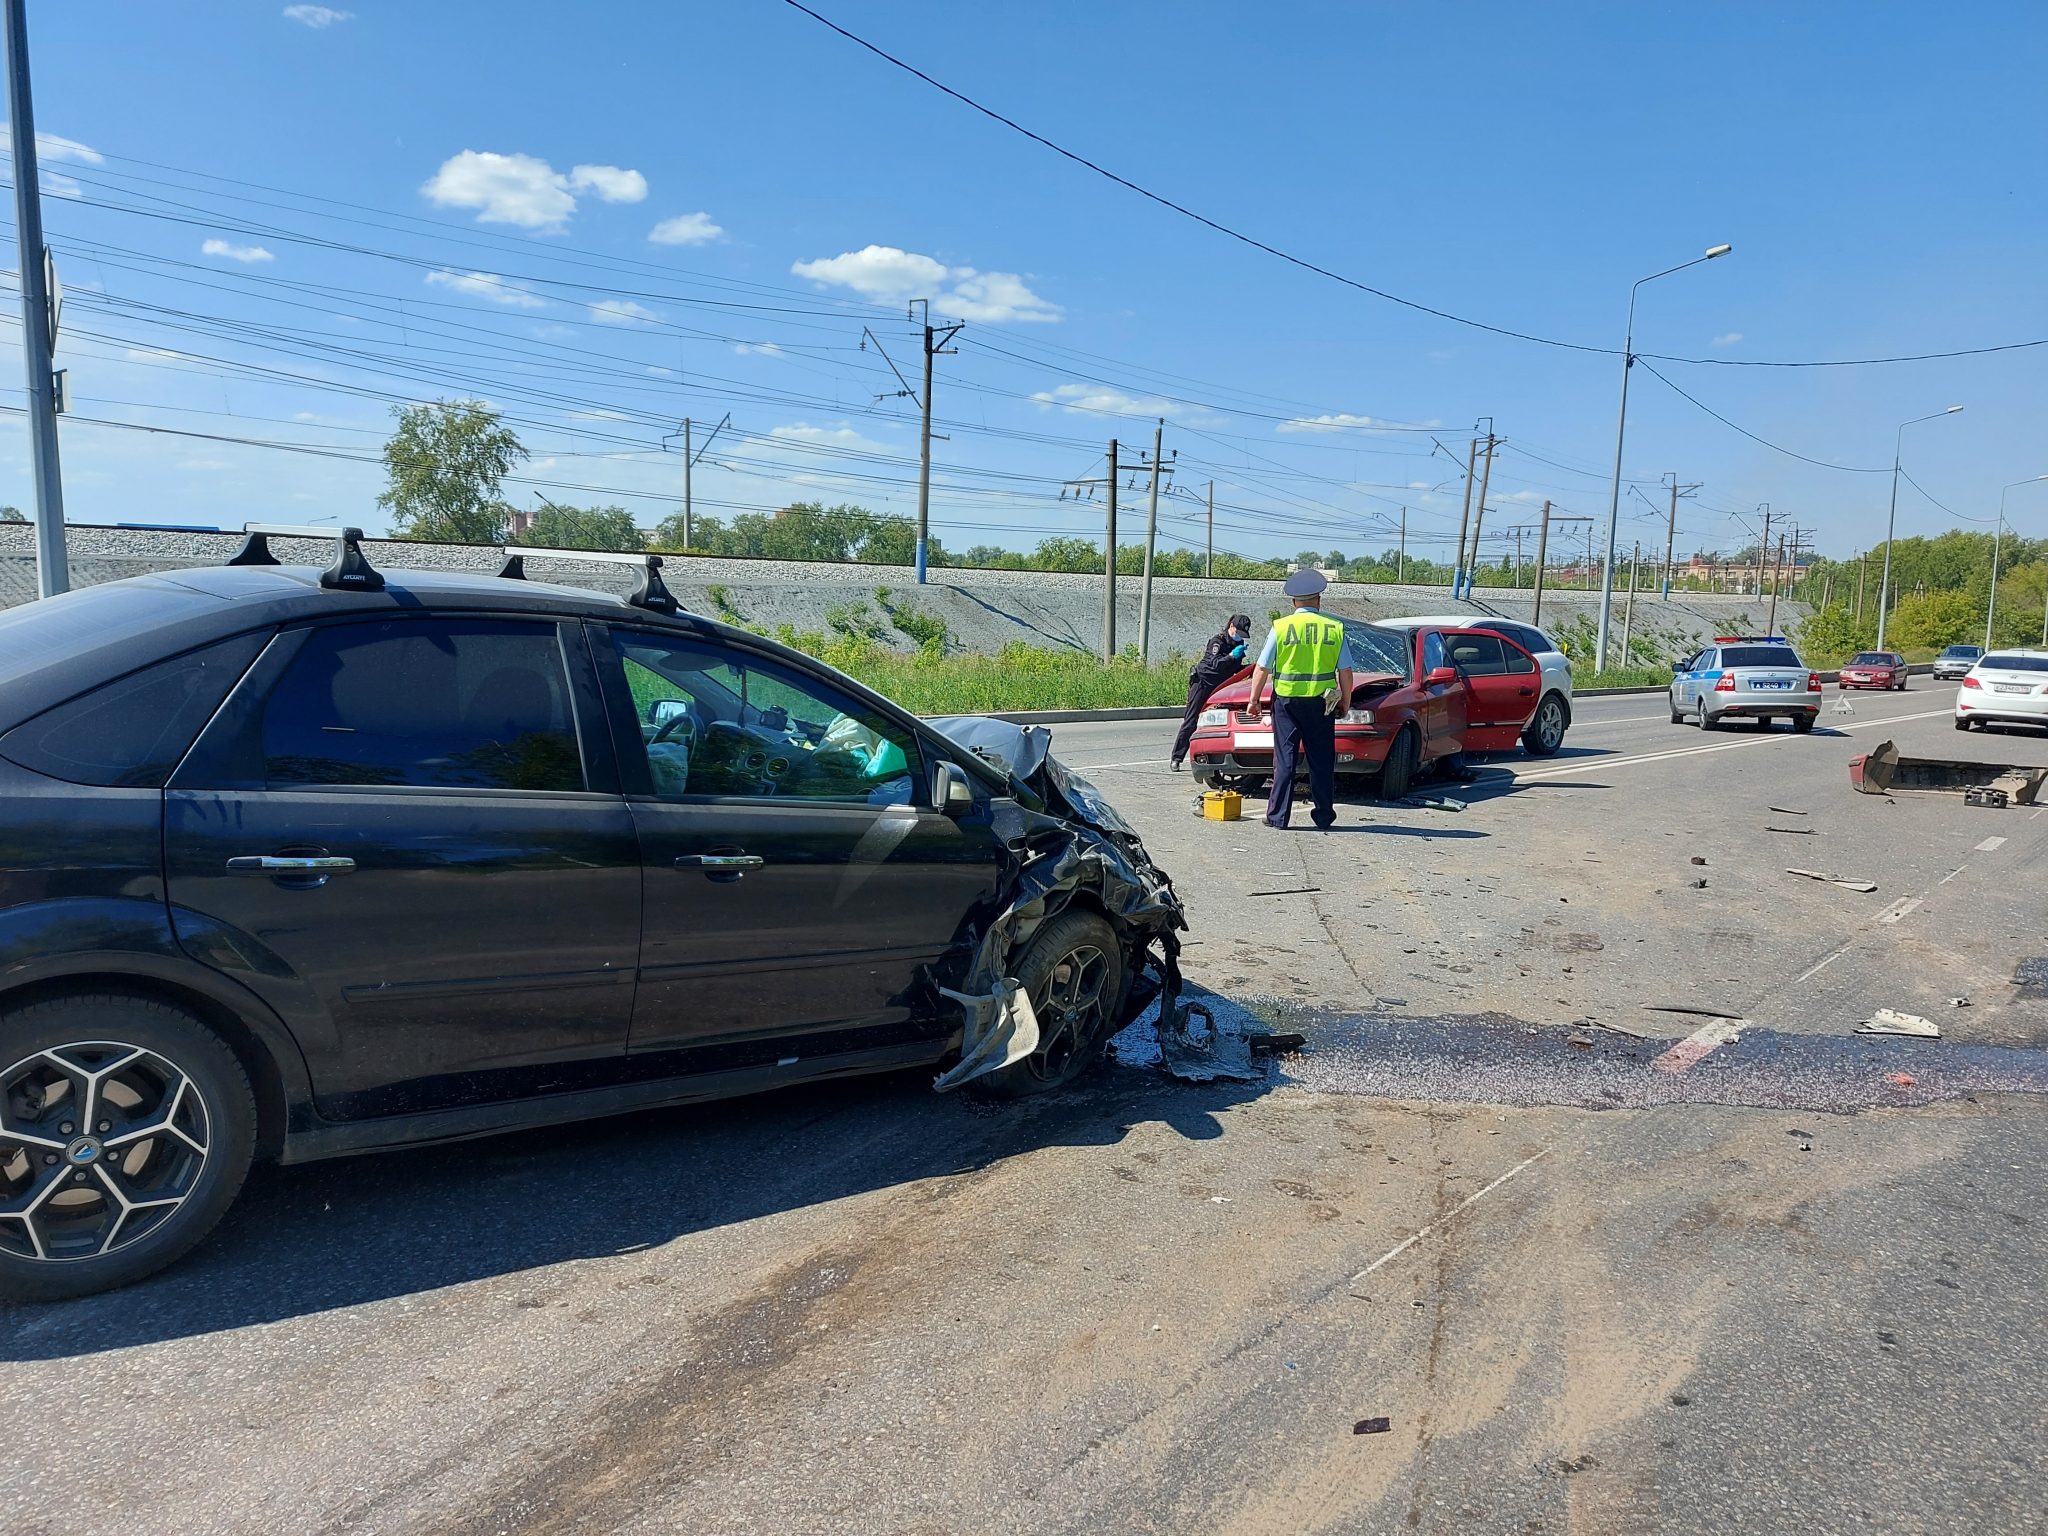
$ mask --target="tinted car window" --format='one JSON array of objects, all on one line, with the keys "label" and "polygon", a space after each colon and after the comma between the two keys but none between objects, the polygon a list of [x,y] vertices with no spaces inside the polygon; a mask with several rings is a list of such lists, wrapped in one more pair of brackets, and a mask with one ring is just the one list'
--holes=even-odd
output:
[{"label": "tinted car window", "polygon": [[1431,631],[1424,636],[1422,655],[1422,664],[1425,674],[1447,664],[1444,638],[1439,632]]},{"label": "tinted car window", "polygon": [[2048,657],[2027,656],[2014,654],[1991,654],[1983,658],[1979,665],[1986,670],[2001,670],[2035,672],[2048,672]]},{"label": "tinted car window", "polygon": [[1753,645],[1724,647],[1722,653],[1722,665],[1731,668],[1758,667],[1768,668],[1773,667],[1797,668],[1803,665],[1795,651],[1789,647]]},{"label": "tinted car window", "polygon": [[196,735],[269,638],[265,633],[237,637],[142,669],[41,714],[0,737],[0,754],[23,767],[74,783],[116,787],[161,787]]},{"label": "tinted car window", "polygon": [[766,660],[654,632],[613,630],[612,637],[624,674],[652,792],[665,798],[691,797],[841,801],[880,805],[916,803],[922,772],[915,734],[818,680]]},{"label": "tinted car window", "polygon": [[1449,639],[1451,662],[1469,675],[1478,676],[1503,675],[1507,670],[1505,649],[1500,638],[1493,635],[1459,635]]},{"label": "tinted car window", "polygon": [[554,626],[482,620],[383,621],[313,630],[267,699],[261,723],[262,778],[270,787],[395,785],[557,791],[582,790],[585,781],[561,652]]}]

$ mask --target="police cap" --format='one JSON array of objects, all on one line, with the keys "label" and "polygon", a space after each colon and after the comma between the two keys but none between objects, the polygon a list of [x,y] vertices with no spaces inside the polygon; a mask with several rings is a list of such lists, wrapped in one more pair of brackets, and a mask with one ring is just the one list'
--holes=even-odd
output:
[{"label": "police cap", "polygon": [[1292,573],[1285,579],[1284,594],[1292,599],[1318,595],[1327,588],[1327,578],[1322,572],[1313,568],[1303,568]]}]

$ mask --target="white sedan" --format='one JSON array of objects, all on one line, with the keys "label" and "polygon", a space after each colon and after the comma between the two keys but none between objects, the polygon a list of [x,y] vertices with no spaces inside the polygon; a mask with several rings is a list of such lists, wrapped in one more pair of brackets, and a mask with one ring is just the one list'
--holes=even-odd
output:
[{"label": "white sedan", "polygon": [[1958,691],[1954,721],[1957,730],[1997,723],[2048,724],[2048,650],[2029,648],[1992,651],[1981,658],[1964,678]]}]

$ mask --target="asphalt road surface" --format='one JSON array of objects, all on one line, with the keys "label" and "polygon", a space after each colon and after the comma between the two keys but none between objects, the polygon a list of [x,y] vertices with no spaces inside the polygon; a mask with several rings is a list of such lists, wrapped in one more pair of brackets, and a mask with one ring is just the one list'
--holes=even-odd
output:
[{"label": "asphalt road surface", "polygon": [[[887,1078],[431,1151],[264,1173],[216,1238],[177,1270],[121,1294],[0,1315],[9,1432],[0,1455],[0,1524],[9,1531],[1370,1532],[2022,1532],[2048,1525],[2041,1429],[2048,1403],[2048,1050],[2048,823],[2043,811],[1851,794],[1846,761],[1888,736],[1909,753],[2048,763],[2048,735],[1953,733],[1950,689],[1919,680],[1905,695],[1864,695],[1810,736],[1670,726],[1654,696],[1586,701],[1559,757],[1485,764],[1460,814],[1347,800],[1332,834],[1199,822],[1163,760],[1171,725],[1059,727],[1055,744],[1136,821],[1190,904],[1189,976],[1215,1008],[1305,1032],[1309,1046],[1258,1084],[1193,1089],[1161,1079],[1134,1029],[1106,1069],[1065,1094],[1000,1111]],[[1939,1041],[1854,1034],[1879,1006],[1935,1019]],[[1786,874],[1792,866],[1877,884],[1869,893]]]}]

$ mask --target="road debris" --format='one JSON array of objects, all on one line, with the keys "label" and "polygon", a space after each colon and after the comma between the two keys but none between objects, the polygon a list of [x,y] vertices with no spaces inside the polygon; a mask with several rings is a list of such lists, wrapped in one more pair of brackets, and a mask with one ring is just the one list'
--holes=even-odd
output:
[{"label": "road debris", "polygon": [[1718,1008],[1689,1005],[1677,1005],[1645,1004],[1640,1006],[1649,1011],[1694,1015],[1709,1018],[1732,1018],[1737,1016],[1736,1011]]},{"label": "road debris", "polygon": [[1696,889],[1705,889],[1708,885],[1708,881],[1703,877],[1697,877],[1688,882],[1689,888]]},{"label": "road debris", "polygon": [[1889,739],[1849,762],[1851,786],[1860,793],[1882,795],[1902,792],[1963,793],[1968,804],[1994,803],[1971,798],[1972,790],[1992,790],[2005,795],[2008,802],[2023,806],[2034,804],[2048,778],[2048,768],[1953,759],[1903,757]]},{"label": "road debris", "polygon": [[1927,1038],[1940,1038],[1941,1031],[1933,1021],[1920,1016],[1908,1014],[1888,1008],[1880,1008],[1868,1019],[1856,1026],[1855,1033],[1870,1034],[1903,1035]]},{"label": "road debris", "polygon": [[1765,830],[1770,832],[1800,835],[1820,835],[1815,828],[1807,827],[1791,827],[1773,826],[1767,824]]},{"label": "road debris", "polygon": [[1827,872],[1789,867],[1784,871],[1792,875],[1838,886],[1843,888],[1865,893],[1875,892],[1878,888],[1875,882],[1835,876]]},{"label": "road debris", "polygon": [[1567,1036],[1567,1043],[1575,1047],[1583,1049],[1590,1049],[1594,1043],[1592,1037],[1583,1033],[1575,1032]]},{"label": "road debris", "polygon": [[1580,1026],[1600,1029],[1633,1039],[1642,1040],[1649,1038],[1645,1033],[1589,1016],[1575,1021]]},{"label": "road debris", "polygon": [[1258,1081],[1266,1069],[1251,1062],[1252,1040],[1241,1029],[1219,1025],[1211,1011],[1202,1003],[1189,1003],[1177,1008],[1171,1026],[1162,1019],[1158,1034],[1162,1066],[1173,1076],[1188,1083],[1219,1080]]},{"label": "road debris", "polygon": [[1468,803],[1445,796],[1429,797],[1425,796],[1406,799],[1402,803],[1411,808],[1425,808],[1461,812],[1467,808]]},{"label": "road debris", "polygon": [[1694,866],[1699,866],[1704,867],[1708,863],[1707,859],[1701,856],[1692,856],[1689,862]]},{"label": "road debris", "polygon": [[1256,1055],[1285,1055],[1299,1052],[1306,1043],[1306,1038],[1303,1034],[1290,1032],[1248,1034],[1245,1038],[1250,1052]]},{"label": "road debris", "polygon": [[1391,1420],[1385,1416],[1360,1419],[1354,1424],[1353,1435],[1379,1434],[1389,1432],[1391,1428]]},{"label": "road debris", "polygon": [[1966,1008],[1972,1006],[1972,1000],[1966,996],[1956,996],[1946,999],[1946,1006],[1953,1008]]},{"label": "road debris", "polygon": [[1894,1086],[1904,1088],[1909,1088],[1916,1085],[1916,1079],[1910,1074],[1903,1072],[1893,1072],[1885,1075],[1885,1081]]},{"label": "road debris", "polygon": [[1976,808],[2005,808],[2009,805],[2010,797],[2006,789],[1995,787],[1971,787],[1965,791],[1964,802],[1966,806]]},{"label": "road debris", "polygon": [[1804,816],[1810,814],[1806,810],[1777,806],[1769,806],[1768,809],[1775,813],[1787,815]]},{"label": "road debris", "polygon": [[1320,893],[1321,887],[1297,887],[1248,892],[1248,897],[1265,897]]}]

